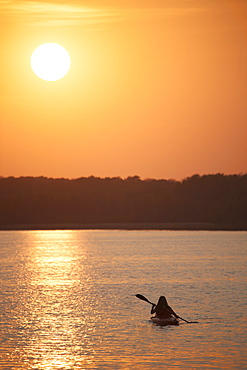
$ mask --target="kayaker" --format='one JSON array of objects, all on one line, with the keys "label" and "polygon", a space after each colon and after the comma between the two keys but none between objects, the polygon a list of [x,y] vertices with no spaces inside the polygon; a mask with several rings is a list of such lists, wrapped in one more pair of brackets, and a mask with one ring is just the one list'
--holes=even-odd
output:
[{"label": "kayaker", "polygon": [[160,297],[157,304],[158,305],[152,304],[151,314],[156,314],[156,317],[161,318],[170,318],[173,316],[177,318],[179,318],[179,317],[168,304],[166,299],[164,296],[160,296]]}]

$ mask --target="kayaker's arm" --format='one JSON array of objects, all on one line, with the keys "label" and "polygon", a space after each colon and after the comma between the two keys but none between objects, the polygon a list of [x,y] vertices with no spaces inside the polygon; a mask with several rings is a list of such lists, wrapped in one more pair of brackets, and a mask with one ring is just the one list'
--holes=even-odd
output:
[{"label": "kayaker's arm", "polygon": [[156,305],[154,304],[152,304],[151,314],[154,314],[156,312],[155,307],[156,309]]}]

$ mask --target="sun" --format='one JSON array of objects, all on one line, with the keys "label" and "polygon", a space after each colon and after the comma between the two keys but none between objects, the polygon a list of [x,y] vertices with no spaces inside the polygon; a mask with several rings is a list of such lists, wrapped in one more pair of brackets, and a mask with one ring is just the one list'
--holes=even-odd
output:
[{"label": "sun", "polygon": [[36,48],[33,53],[30,60],[31,67],[34,73],[40,78],[46,81],[54,81],[58,80],[62,78],[69,72],[71,64],[70,56],[66,49],[60,45],[56,43],[45,43]]}]

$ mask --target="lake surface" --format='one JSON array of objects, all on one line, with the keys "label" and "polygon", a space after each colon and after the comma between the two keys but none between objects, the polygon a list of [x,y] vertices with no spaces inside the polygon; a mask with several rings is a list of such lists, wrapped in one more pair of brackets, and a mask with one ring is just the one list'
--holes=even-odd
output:
[{"label": "lake surface", "polygon": [[[65,230],[59,231],[0,231],[0,369],[48,369],[184,369],[247,369],[246,342],[246,278],[247,232],[181,231],[144,231]],[[151,305],[134,297],[136,293],[144,294],[150,301],[157,302],[159,295],[165,295],[169,303],[178,315],[188,320],[197,320],[197,324],[182,323],[178,326],[158,327],[149,322]]]}]

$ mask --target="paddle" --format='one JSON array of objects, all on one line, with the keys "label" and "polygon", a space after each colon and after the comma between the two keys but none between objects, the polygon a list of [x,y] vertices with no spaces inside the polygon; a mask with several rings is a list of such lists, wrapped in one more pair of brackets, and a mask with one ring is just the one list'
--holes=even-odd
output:
[{"label": "paddle", "polygon": [[136,297],[153,305],[155,306],[157,305],[153,303],[148,300],[147,298],[140,294],[136,294]]},{"label": "paddle", "polygon": [[[155,306],[157,305],[153,303],[148,300],[147,298],[140,294],[136,294],[136,297],[142,300],[147,302],[148,303],[153,305]],[[177,319],[178,318],[183,321],[187,323],[199,323],[196,321],[188,321],[177,315]]]}]

